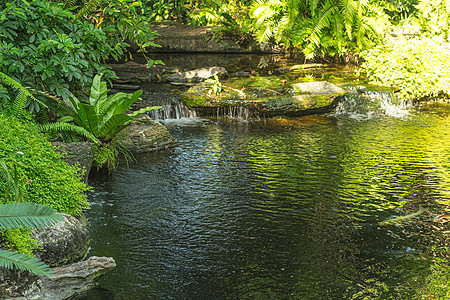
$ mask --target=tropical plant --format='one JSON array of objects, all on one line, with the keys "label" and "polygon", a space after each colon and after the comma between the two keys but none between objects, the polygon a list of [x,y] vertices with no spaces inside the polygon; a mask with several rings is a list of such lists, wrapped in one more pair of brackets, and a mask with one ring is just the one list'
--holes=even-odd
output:
[{"label": "tropical plant", "polygon": [[[146,107],[130,113],[126,113],[130,106],[137,101],[142,93],[142,89],[130,94],[120,92],[108,97],[108,92],[106,82],[101,82],[102,75],[96,75],[94,78],[89,99],[89,103],[84,103],[80,101],[73,95],[69,98],[70,102],[65,100],[63,107],[68,116],[62,118],[59,122],[43,124],[39,127],[43,130],[52,131],[75,131],[85,136],[96,144],[98,152],[110,150],[120,146],[115,139],[118,133],[134,122],[135,117],[160,108],[160,106],[156,106]],[[117,158],[119,152],[113,152],[117,154],[108,156]],[[116,165],[109,163],[110,167]],[[67,123],[72,121],[76,124]]]},{"label": "tropical plant", "polygon": [[217,40],[221,40],[225,38],[229,38],[240,44],[245,44],[253,40],[253,28],[251,20],[248,15],[249,11],[248,5],[251,1],[221,0],[206,0],[208,1],[203,1],[193,6],[188,15],[190,19],[189,23],[194,25],[215,26],[214,28],[210,30],[213,34],[213,38]]},{"label": "tropical plant", "polygon": [[256,36],[259,41],[266,41],[274,38],[276,42],[282,43],[287,47],[295,47],[300,49],[307,59],[312,59],[318,54],[325,56],[344,55],[350,53],[357,53],[370,47],[380,40],[381,26],[384,22],[382,9],[365,1],[355,0],[324,1],[312,0],[256,0],[252,6],[251,15],[254,19],[256,31]]},{"label": "tropical plant", "polygon": [[[81,92],[92,79],[96,71],[103,72],[108,79],[115,75],[104,62],[108,57],[118,58],[123,55],[123,48],[128,45],[121,40],[111,39],[116,33],[116,29],[112,27],[97,28],[86,20],[76,20],[73,14],[64,8],[62,3],[41,0],[31,1],[18,0],[14,1],[0,0],[0,71],[6,74],[23,85],[41,91],[47,91],[67,99],[71,90]],[[41,107],[33,98],[28,98],[28,107],[30,111],[38,111]],[[36,96],[42,100],[47,99]]]},{"label": "tropical plant", "polygon": [[[0,113],[0,151],[3,157],[8,157],[5,162],[9,169],[13,179],[15,176],[14,171],[10,166],[12,161],[16,162],[15,166],[17,169],[17,181],[21,182],[22,190],[22,197],[24,202],[36,203],[50,206],[60,212],[67,213],[73,215],[79,215],[83,209],[89,208],[85,193],[90,190],[82,180],[82,174],[78,173],[79,169],[78,166],[70,166],[61,160],[61,155],[55,152],[54,147],[42,133],[38,129],[34,123],[13,116]],[[2,199],[8,187],[6,180],[0,180],[0,196]],[[9,202],[14,200],[14,187],[11,183]],[[6,175],[0,178],[6,178]]]},{"label": "tropical plant", "polygon": [[430,97],[435,98],[446,95],[450,95],[450,84],[448,80],[450,77],[450,67],[448,63],[450,59],[450,51],[447,43],[438,37],[431,38],[423,37],[406,38],[387,38],[383,44],[361,53],[365,61],[361,66],[361,72],[366,73],[368,78],[373,84],[396,87],[401,89],[399,95],[402,100],[418,99]]},{"label": "tropical plant", "polygon": [[12,104],[8,104],[11,100],[11,93],[5,87],[5,96],[0,96],[0,109],[6,110],[10,113],[18,117],[24,117],[24,109],[28,101],[33,101],[43,106],[47,106],[39,100],[34,97],[28,90],[19,83],[4,73],[0,72],[0,86],[5,85],[16,92],[15,98],[12,102]]},{"label": "tropical plant", "polygon": [[[62,215],[56,213],[56,210],[47,206],[30,203],[10,203],[8,204],[0,204],[0,230],[6,230],[24,227],[31,228],[44,227],[63,220]],[[15,267],[23,270],[27,270],[37,275],[46,275],[50,274],[50,268],[43,262],[32,256],[11,251],[0,249],[0,267],[4,267],[12,269]]]}]

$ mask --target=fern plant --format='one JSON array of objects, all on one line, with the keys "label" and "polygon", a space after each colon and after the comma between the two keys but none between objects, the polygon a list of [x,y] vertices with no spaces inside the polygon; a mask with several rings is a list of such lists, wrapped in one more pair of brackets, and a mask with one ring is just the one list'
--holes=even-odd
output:
[{"label": "fern plant", "polygon": [[[11,203],[7,204],[0,204],[0,230],[19,228],[35,228],[48,226],[63,220],[63,217],[56,212],[53,208],[46,206],[33,203]],[[0,250],[0,267],[5,267],[11,269],[15,267],[22,270],[27,270],[37,275],[50,275],[50,268],[43,262],[34,257],[6,250]]]},{"label": "fern plant", "polygon": [[11,114],[17,117],[22,117],[24,114],[24,108],[29,98],[32,101],[36,102],[46,107],[46,105],[39,100],[32,94],[28,90],[28,89],[23,86],[18,82],[9,76],[1,72],[0,73],[0,82],[8,86],[14,90],[17,90],[17,94],[13,101],[11,105],[6,105],[9,109]]},{"label": "fern plant", "polygon": [[331,56],[348,54],[348,52],[357,53],[370,47],[374,42],[379,40],[380,36],[375,20],[379,21],[379,16],[382,12],[366,2],[359,0],[256,0],[252,6],[251,14],[256,28],[256,36],[259,41],[267,41],[272,38],[288,47],[295,47],[300,49],[307,59],[312,59],[318,54]]},{"label": "fern plant", "polygon": [[[41,130],[54,131],[70,131],[75,132],[93,141],[97,146],[97,151],[102,151],[102,148],[111,150],[111,147],[119,147],[115,139],[118,133],[133,123],[136,117],[151,111],[162,108],[158,106],[145,107],[130,113],[126,113],[132,104],[141,98],[142,89],[130,94],[120,92],[108,97],[108,91],[106,83],[101,80],[102,75],[96,75],[94,78],[89,99],[89,103],[84,103],[80,101],[74,96],[69,97],[69,101],[61,102],[64,110],[68,115],[56,123],[48,123],[40,126]],[[115,151],[113,157],[117,158],[119,152]],[[108,163],[110,166],[115,164]],[[73,122],[73,124],[67,122]]]}]

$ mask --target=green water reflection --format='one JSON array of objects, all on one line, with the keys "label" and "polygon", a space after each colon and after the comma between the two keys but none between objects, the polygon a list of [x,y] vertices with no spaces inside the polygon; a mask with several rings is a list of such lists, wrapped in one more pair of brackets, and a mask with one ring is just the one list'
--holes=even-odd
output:
[{"label": "green water reflection", "polygon": [[[418,111],[402,119],[383,116],[359,120],[345,117],[315,116],[293,119],[274,119],[254,123],[222,122],[205,122],[191,126],[172,126],[171,131],[181,144],[172,151],[139,156],[138,163],[128,169],[122,168],[110,176],[92,176],[91,182],[96,192],[89,196],[93,208],[87,213],[92,241],[90,255],[114,256],[119,267],[101,280],[100,287],[85,298],[94,299],[229,299],[361,299],[365,296],[400,299],[410,299],[425,283],[425,278],[429,275],[433,255],[446,256],[440,245],[448,242],[448,221],[434,218],[448,212],[450,183],[450,108],[442,107],[432,111]],[[426,213],[398,226],[380,227],[377,223],[393,215],[404,215],[418,210],[420,205],[427,208]]]}]

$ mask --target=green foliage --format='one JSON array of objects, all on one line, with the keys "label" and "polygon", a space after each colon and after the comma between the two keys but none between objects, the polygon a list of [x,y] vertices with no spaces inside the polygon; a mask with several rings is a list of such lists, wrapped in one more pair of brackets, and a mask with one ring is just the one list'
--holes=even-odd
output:
[{"label": "green foliage", "polygon": [[5,250],[0,250],[0,267],[5,267],[11,269],[15,267],[22,270],[27,270],[37,275],[47,275],[51,274],[50,269],[45,263],[41,261],[34,257],[24,254],[14,252]]},{"label": "green foliage", "polygon": [[5,103],[11,100],[10,93],[6,88],[6,93],[8,93],[8,97],[3,97],[5,98],[0,97],[0,109],[6,110],[10,113],[17,117],[24,117],[25,115],[24,108],[28,99],[34,102],[46,106],[42,102],[37,99],[24,87],[19,83],[4,73],[0,72],[0,82],[10,87],[13,91],[17,91],[15,98],[12,103],[12,105]]},{"label": "green foliage", "polygon": [[[49,207],[32,203],[11,203],[9,204],[0,204],[0,229],[8,229],[10,230],[2,233],[3,236],[9,237],[9,241],[16,237],[12,242],[19,246],[24,251],[36,248],[35,240],[19,238],[24,235],[14,235],[13,229],[27,227],[42,227],[50,225],[63,220],[62,216],[57,214],[55,210]],[[12,269],[14,267],[18,268],[22,270],[27,270],[37,275],[50,273],[50,268],[41,261],[27,254],[17,253],[10,251],[0,250],[0,267],[4,267]],[[29,233],[29,229],[27,232],[21,232],[22,234]]]},{"label": "green foliage", "polygon": [[[65,120],[74,122],[76,126],[71,124],[63,123],[48,124],[40,127],[43,129],[50,130],[72,130],[76,129],[76,132],[82,134],[97,144],[96,156],[96,162],[100,165],[107,163],[108,167],[112,167],[116,165],[115,160],[117,160],[120,150],[115,139],[118,133],[134,122],[134,118],[151,111],[162,108],[159,106],[146,107],[134,112],[126,113],[133,103],[137,101],[142,93],[142,89],[131,94],[119,92],[109,97],[106,83],[101,80],[102,75],[96,75],[93,81],[89,99],[89,103],[80,102],[76,97],[70,97],[70,103],[65,101],[65,110],[70,117]],[[113,157],[115,161],[110,161]]]},{"label": "green foliage", "polygon": [[394,39],[388,39],[382,44],[361,54],[365,61],[362,65],[362,71],[366,73],[371,82],[378,85],[391,86],[400,88],[400,98],[404,100],[413,99],[418,99],[426,97],[438,97],[443,94],[450,95],[450,83],[447,78],[450,78],[450,66],[448,62],[450,59],[450,51],[447,44],[440,38],[415,37],[408,39],[404,38]]},{"label": "green foliage", "polygon": [[325,1],[311,0],[256,0],[252,6],[251,15],[254,19],[256,30],[256,36],[259,41],[266,41],[272,38],[288,47],[298,47],[308,59],[312,59],[318,54],[326,56],[344,55],[350,53],[356,53],[369,48],[380,40],[380,33],[383,28],[383,13],[380,8],[365,1],[353,0]]},{"label": "green foliage", "polygon": [[[47,205],[52,207],[58,211],[74,215],[79,215],[84,208],[88,208],[89,206],[84,193],[89,188],[81,181],[81,175],[77,174],[77,167],[68,165],[61,161],[61,155],[55,152],[52,145],[41,135],[35,125],[31,123],[21,121],[11,116],[0,114],[0,152],[18,162],[17,169],[18,178],[23,184],[23,201]],[[7,185],[5,181],[0,181],[0,195],[4,195]]]},{"label": "green foliage", "polygon": [[[63,4],[55,2],[41,0],[31,1],[18,0],[12,2],[0,0],[0,71],[8,75],[25,86],[32,87],[38,90],[49,91],[67,100],[71,90],[81,91],[92,79],[95,71],[106,73],[109,77],[114,75],[102,61],[112,56],[117,58],[123,54],[122,49],[126,44],[120,41],[110,39],[109,36],[115,34],[115,28],[107,27],[100,29],[85,21],[77,21],[69,11],[63,9]],[[38,111],[40,107],[30,100],[28,104],[31,111]]]},{"label": "green foliage", "polygon": [[421,27],[421,32],[429,37],[438,36],[448,41],[449,37],[450,21],[450,0],[422,0],[417,7],[420,12],[419,20]]},{"label": "green foliage", "polygon": [[213,32],[213,37],[217,40],[221,40],[225,38],[229,38],[240,44],[245,44],[251,41],[252,39],[253,28],[251,20],[249,17],[249,1],[223,0],[209,0],[207,1],[203,1],[197,5],[189,12],[188,17],[191,19],[189,23],[194,25],[215,26],[211,31]]},{"label": "green foliage", "polygon": [[0,231],[0,236],[4,242],[5,246],[7,246],[10,250],[14,250],[18,252],[23,254],[32,255],[34,251],[40,249],[39,243],[29,235],[33,232],[30,228],[16,228],[14,229],[9,229]]},{"label": "green foliage", "polygon": [[211,84],[211,88],[209,92],[210,94],[213,93],[216,95],[218,95],[221,93],[222,89],[222,85],[217,75],[214,75],[214,79],[209,79],[205,80],[205,83],[209,83]]}]

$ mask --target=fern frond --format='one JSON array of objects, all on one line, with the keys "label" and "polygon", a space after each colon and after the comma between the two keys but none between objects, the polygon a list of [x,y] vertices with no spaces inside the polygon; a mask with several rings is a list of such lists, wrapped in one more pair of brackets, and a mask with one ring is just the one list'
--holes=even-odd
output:
[{"label": "fern frond", "polygon": [[3,230],[23,227],[30,228],[44,227],[63,220],[63,215],[57,214],[56,210],[48,206],[36,204],[37,203],[9,203],[5,204],[0,204],[0,228]]},{"label": "fern frond", "polygon": [[31,257],[27,255],[5,250],[0,250],[0,267],[4,267],[9,269],[13,269],[15,267],[21,270],[27,270],[37,275],[47,275],[51,274],[51,270],[49,266],[48,266],[42,261],[34,257]]},{"label": "fern frond", "polygon": [[77,19],[78,20],[91,13],[94,12],[97,7],[102,1],[103,0],[91,0],[76,14],[75,19]]},{"label": "fern frond", "polygon": [[43,131],[62,132],[72,132],[84,137],[88,139],[97,144],[99,143],[99,140],[92,134],[84,128],[73,124],[62,122],[55,122],[57,123],[53,123],[39,124],[38,126],[39,130]]},{"label": "fern frond", "polygon": [[0,73],[0,82],[1,82],[13,88],[14,89],[18,90],[18,94],[16,98],[13,102],[13,111],[12,113],[17,116],[21,116],[28,97],[37,102],[45,107],[47,107],[47,106],[36,98],[23,86],[18,82],[13,79],[7,75],[1,72]]}]

